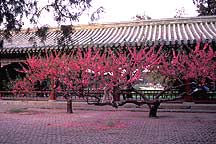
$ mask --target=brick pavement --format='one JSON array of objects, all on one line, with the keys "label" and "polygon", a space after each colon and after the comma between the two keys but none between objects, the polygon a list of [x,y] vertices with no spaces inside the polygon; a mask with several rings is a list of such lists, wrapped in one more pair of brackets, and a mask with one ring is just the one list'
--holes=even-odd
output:
[{"label": "brick pavement", "polygon": [[190,113],[160,112],[158,118],[148,118],[148,112],[116,111],[94,111],[76,110],[74,114],[66,114],[64,109],[47,109],[29,108],[24,111],[19,113],[12,113],[7,110],[0,112],[0,144],[176,144],[212,144],[216,142],[216,117],[215,113]]}]

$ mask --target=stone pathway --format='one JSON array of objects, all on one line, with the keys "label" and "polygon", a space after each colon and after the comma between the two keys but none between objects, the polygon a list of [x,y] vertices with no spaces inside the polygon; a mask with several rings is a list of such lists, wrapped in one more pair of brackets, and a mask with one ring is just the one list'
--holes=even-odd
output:
[{"label": "stone pathway", "polygon": [[0,144],[176,144],[212,144],[216,142],[216,113],[188,113],[162,112],[158,113],[158,118],[148,118],[148,112],[114,111],[95,111],[77,110],[72,114],[67,114],[64,109],[49,109],[27,108],[25,109],[6,109],[0,112]]}]

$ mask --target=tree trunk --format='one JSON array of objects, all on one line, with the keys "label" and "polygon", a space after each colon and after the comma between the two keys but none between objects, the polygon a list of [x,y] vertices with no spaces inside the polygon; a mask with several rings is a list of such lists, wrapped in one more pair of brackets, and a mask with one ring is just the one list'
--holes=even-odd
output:
[{"label": "tree trunk", "polygon": [[149,117],[157,117],[157,111],[160,105],[160,102],[157,102],[152,105],[150,105]]},{"label": "tree trunk", "polygon": [[113,89],[113,100],[114,102],[119,101],[120,101],[120,98],[119,89],[116,85]]},{"label": "tree trunk", "polygon": [[68,100],[67,101],[67,113],[73,113],[72,106],[72,100],[70,99]]},{"label": "tree trunk", "polygon": [[[185,94],[184,97],[184,101],[187,102],[192,102],[193,100],[193,99],[192,95]],[[185,87],[184,85],[184,91],[189,92],[191,90],[191,86],[190,85],[186,85]],[[191,82],[188,80],[187,80],[183,83],[188,84]]]}]

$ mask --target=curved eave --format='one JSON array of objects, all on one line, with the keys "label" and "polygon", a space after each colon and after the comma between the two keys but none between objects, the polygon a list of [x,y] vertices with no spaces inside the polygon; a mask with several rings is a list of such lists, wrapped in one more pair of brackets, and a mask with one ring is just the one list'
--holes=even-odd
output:
[{"label": "curved eave", "polygon": [[[154,41],[138,42],[140,43],[130,42],[117,43],[103,44],[94,44],[78,45],[72,46],[74,45],[67,46],[66,49],[68,50],[75,48],[89,48],[93,47],[98,48],[103,48],[101,47],[110,48],[108,47],[116,48],[125,46],[140,47],[158,46],[160,46],[162,45],[171,47],[177,45],[188,45],[195,44],[200,40],[193,39],[195,40],[179,41],[168,41],[162,40]],[[45,50],[49,51],[54,50],[62,50],[66,48],[64,48],[60,46],[46,46],[42,47],[35,47],[37,48],[30,47],[20,48],[16,48],[0,49],[0,54],[12,54],[27,53],[31,53],[44,52]],[[216,41],[216,39],[210,39],[212,40],[206,39],[202,39],[202,43],[215,43]]]},{"label": "curved eave", "polygon": [[[46,40],[42,43],[40,38],[34,36],[35,32],[29,33],[20,33],[13,36],[12,37],[10,42],[5,41],[4,48],[0,48],[0,53],[23,53],[31,51],[35,52],[40,51],[44,49],[62,49],[65,47],[59,45],[59,42],[65,43],[69,48],[75,47],[79,48],[94,47],[116,47],[128,45],[133,46],[142,46],[161,45],[159,44],[168,45],[173,45],[192,44],[202,39],[204,43],[205,41],[210,43],[216,39],[216,16],[208,16],[206,17],[183,18],[177,19],[149,20],[145,21],[129,22],[120,23],[84,25],[80,26],[75,26],[75,32],[71,34],[68,38],[64,38],[61,42],[62,35],[60,32],[53,29],[48,32],[47,35]],[[29,41],[33,36],[33,41]]]}]

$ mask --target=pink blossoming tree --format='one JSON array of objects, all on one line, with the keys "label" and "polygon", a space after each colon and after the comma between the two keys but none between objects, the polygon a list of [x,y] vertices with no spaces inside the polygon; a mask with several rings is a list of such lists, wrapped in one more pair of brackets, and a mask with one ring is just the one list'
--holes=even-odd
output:
[{"label": "pink blossoming tree", "polygon": [[[175,51],[177,50],[172,50],[172,54],[167,54],[163,57],[163,61],[160,66],[158,70],[164,75],[168,76],[168,77],[176,79],[180,81],[184,81],[191,80],[196,81],[200,84],[204,84],[206,81],[206,79],[216,80],[216,60],[215,62],[216,57],[216,53],[213,49],[209,44],[205,44],[202,48],[198,43],[195,48],[196,49],[190,49],[190,53],[185,53],[187,52],[182,50],[177,52]],[[172,59],[169,58],[172,57]]]},{"label": "pink blossoming tree", "polygon": [[[168,55],[167,53],[163,53],[162,46],[159,48],[152,47],[138,50],[130,47],[124,48],[120,48],[117,50],[105,49],[103,52],[101,49],[91,48],[81,51],[80,49],[74,50],[69,55],[54,52],[54,53],[42,58],[30,57],[26,62],[27,68],[23,67],[22,71],[26,73],[26,78],[22,81],[18,81],[15,86],[16,90],[20,89],[29,91],[33,90],[33,84],[38,80],[50,79],[50,90],[54,92],[50,94],[51,99],[55,99],[54,95],[55,91],[61,91],[68,102],[67,112],[72,112],[72,98],[74,95],[88,99],[89,97],[93,97],[97,100],[88,104],[103,105],[111,105],[115,107],[121,106],[127,103],[132,103],[140,106],[144,104],[148,105],[150,110],[149,115],[151,117],[157,117],[157,110],[162,102],[175,100],[181,98],[186,94],[192,93],[188,90],[179,93],[178,97],[171,99],[163,99],[162,95],[168,91],[176,90],[186,85],[191,85],[191,83],[187,84],[179,84],[181,85],[166,88],[155,97],[151,99],[144,94],[140,92],[133,87],[135,84],[139,83],[140,79],[145,79],[145,71],[152,71],[156,70],[169,77],[176,79],[186,80],[191,79],[196,80],[200,82],[204,82],[206,78],[215,80],[215,53],[209,45],[205,45],[203,49],[198,44],[195,50],[191,50],[190,53],[180,52],[173,51],[172,55]],[[129,99],[126,97],[122,98],[119,96],[130,94],[131,92],[140,95],[142,99],[140,100]],[[101,92],[103,90],[103,96],[96,94]],[[61,85],[57,84],[58,81]]]}]

